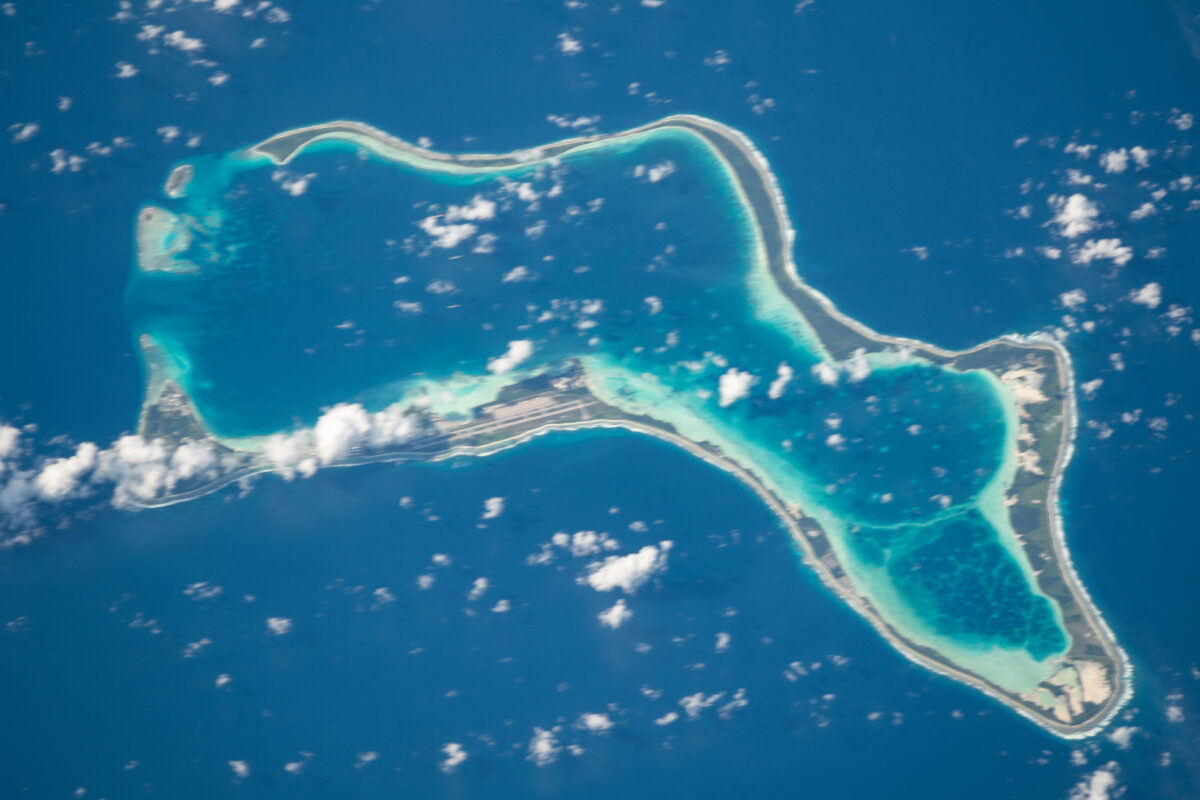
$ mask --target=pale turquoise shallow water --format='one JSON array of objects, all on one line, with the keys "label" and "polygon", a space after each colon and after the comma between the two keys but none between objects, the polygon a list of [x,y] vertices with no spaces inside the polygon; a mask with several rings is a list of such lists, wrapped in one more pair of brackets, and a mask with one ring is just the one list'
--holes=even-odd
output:
[{"label": "pale turquoise shallow water", "polygon": [[[531,343],[532,355],[505,379],[581,357],[602,400],[674,425],[684,436],[720,444],[789,501],[799,502],[831,532],[843,561],[894,624],[1000,683],[1030,689],[1048,670],[1038,663],[1064,650],[1068,641],[1049,602],[1032,588],[1030,576],[996,527],[973,507],[1004,465],[1009,423],[993,379],[916,362],[874,368],[863,378],[844,365],[834,386],[812,372],[821,359],[809,344],[758,313],[765,290],[755,255],[755,233],[736,197],[732,178],[696,136],[670,129],[613,146],[491,175],[445,175],[380,160],[345,142],[309,147],[284,168],[236,155],[200,159],[186,199],[153,202],[202,223],[187,256],[201,268],[188,274],[134,271],[127,299],[136,334],[148,333],[169,351],[173,369],[213,432],[226,437],[259,436],[313,423],[325,406],[358,400],[374,411],[437,382],[482,380],[514,339]],[[745,396],[722,405],[720,379],[731,368],[755,377]],[[468,223],[476,230],[452,247],[437,246],[438,226]],[[769,389],[782,364],[794,375],[776,398]],[[494,203],[487,213],[449,211]],[[286,190],[299,179],[307,182],[302,195]]]}]

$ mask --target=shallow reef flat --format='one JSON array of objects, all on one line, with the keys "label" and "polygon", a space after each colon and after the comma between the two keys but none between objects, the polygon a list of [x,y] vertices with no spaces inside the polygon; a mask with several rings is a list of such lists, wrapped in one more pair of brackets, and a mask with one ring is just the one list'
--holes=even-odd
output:
[{"label": "shallow reef flat", "polygon": [[1003,338],[960,352],[877,333],[845,315],[800,277],[793,260],[794,234],[779,187],[762,155],[739,133],[707,118],[679,115],[615,135],[575,138],[505,155],[448,155],[420,148],[358,122],[336,122],[288,131],[244,150],[178,164],[159,199],[144,205],[137,222],[138,255],[126,302],[142,347],[148,383],[140,430],[174,447],[202,442],[221,454],[214,467],[143,505],[183,501],[264,471],[293,476],[373,460],[430,460],[495,453],[552,432],[612,426],[670,441],[748,484],[787,526],[805,563],[907,657],[985,692],[1060,736],[1085,736],[1103,727],[1128,696],[1128,662],[1073,572],[1063,538],[1057,493],[1076,429],[1073,374],[1065,351],[1048,337]]}]

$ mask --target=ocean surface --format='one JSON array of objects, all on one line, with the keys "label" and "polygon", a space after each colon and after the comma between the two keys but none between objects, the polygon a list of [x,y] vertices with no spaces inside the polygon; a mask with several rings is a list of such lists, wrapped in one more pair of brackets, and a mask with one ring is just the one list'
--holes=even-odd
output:
[{"label": "ocean surface", "polygon": [[[1128,797],[1193,797],[1200,782],[1200,646],[1190,492],[1195,480],[1197,232],[1191,204],[1197,63],[1188,46],[1186,4],[928,5],[916,11],[859,3],[743,4],[365,3],[354,8],[302,2],[223,14],[210,3],[16,3],[0,19],[5,140],[0,146],[0,338],[0,420],[24,426],[48,455],[68,441],[110,442],[136,424],[144,384],[134,338],[146,324],[133,275],[133,221],[176,162],[218,158],[291,126],[354,118],[438,150],[503,152],[591,131],[617,132],[679,111],[706,115],[748,133],[779,177],[799,238],[795,260],[806,280],[877,331],[963,348],[1003,333],[1060,329],[1081,382],[1103,380],[1080,399],[1082,426],[1062,494],[1067,541],[1081,579],[1135,665],[1135,696],[1108,733],[1082,743],[1059,740],[975,692],[908,663],[800,565],[784,532],[741,484],[679,451],[631,434],[554,435],[500,457],[435,465],[328,470],[293,484],[269,477],[188,504],[135,514],[98,506],[57,523],[32,545],[0,552],[0,669],[4,670],[3,795],[120,797],[484,795],[493,796],[790,794],[1064,798],[1102,772]],[[272,267],[210,302],[215,326],[240,297],[242,324],[264,326],[249,342],[238,329],[219,358],[197,359],[196,397],[219,431],[243,436],[310,419],[319,406],[345,399],[337,382],[376,384],[281,355],[297,330],[273,330],[255,306],[272,297],[317,347],[372,328],[361,303],[310,309],[288,294],[287,265],[337,289],[343,259],[409,236],[422,213],[385,168],[331,147],[303,156],[283,179],[263,170],[260,189],[315,173],[303,197],[311,221],[335,210],[365,227],[335,247],[293,218],[291,258],[254,250],[267,222],[251,210],[227,221],[251,233],[238,258]],[[669,569],[626,601],[634,616],[616,630],[596,622],[617,598],[576,583],[585,561],[552,542],[555,533],[606,532],[626,549],[672,540]],[[621,245],[637,263],[651,263],[660,243],[622,220],[642,219],[652,199],[603,186],[622,170],[590,177],[614,227],[540,242],[546,256]],[[1076,193],[1099,204],[1093,231],[1065,239],[1052,197]],[[709,205],[690,205],[696,251],[737,247]],[[1130,257],[1077,263],[1082,238],[1119,239]],[[379,348],[317,362],[332,370],[374,369]],[[207,308],[184,291],[174,317],[195,324]],[[1102,152],[1137,147],[1122,172],[1101,167]],[[680,153],[643,153],[628,164],[685,163]],[[423,353],[440,365],[452,337],[432,337]],[[489,497],[507,497],[501,516],[480,520]],[[378,313],[392,316],[404,286],[394,284]],[[499,262],[516,231],[496,231]],[[444,771],[452,741],[468,758]],[[267,619],[292,620],[289,633],[275,635]],[[554,758],[527,759],[535,740]]]}]

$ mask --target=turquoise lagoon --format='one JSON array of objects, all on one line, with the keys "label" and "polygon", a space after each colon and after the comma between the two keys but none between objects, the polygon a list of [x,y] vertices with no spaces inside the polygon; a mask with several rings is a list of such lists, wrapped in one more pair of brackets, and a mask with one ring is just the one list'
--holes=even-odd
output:
[{"label": "turquoise lagoon", "polygon": [[[358,401],[371,410],[419,400],[441,414],[459,414],[494,397],[498,389],[575,358],[583,365],[594,393],[611,406],[667,424],[686,439],[715,445],[781,498],[820,522],[856,589],[900,633],[1007,690],[1026,693],[1051,674],[1070,643],[1057,607],[1037,589],[1002,502],[1013,474],[1016,426],[1012,400],[991,372],[951,370],[899,351],[834,362],[765,269],[760,237],[729,168],[698,135],[681,129],[661,128],[541,159],[485,170],[454,170],[419,158],[389,159],[351,140],[311,143],[283,166],[251,151],[197,158],[185,196],[152,200],[173,214],[161,241],[176,269],[135,267],[126,298],[134,332],[160,344],[168,374],[187,391],[209,431],[231,445],[250,447],[257,437],[313,424],[326,407]],[[502,356],[528,350],[528,357],[504,371]]]}]

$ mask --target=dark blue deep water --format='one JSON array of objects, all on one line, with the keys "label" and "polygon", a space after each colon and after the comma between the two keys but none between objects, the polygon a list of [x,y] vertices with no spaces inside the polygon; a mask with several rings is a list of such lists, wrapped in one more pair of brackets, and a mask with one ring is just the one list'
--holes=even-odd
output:
[{"label": "dark blue deep water", "polygon": [[[1061,798],[1108,762],[1126,798],[1196,796],[1200,780],[1200,639],[1193,509],[1199,357],[1192,334],[1199,293],[1194,175],[1199,83],[1188,2],[928,3],[919,8],[862,2],[601,4],[440,2],[286,3],[287,15],[217,13],[210,3],[13,2],[0,27],[0,142],[0,420],[37,427],[36,440],[110,441],[135,425],[143,385],[126,304],[135,213],[179,159],[226,152],[290,127],[336,118],[355,118],[446,151],[506,151],[589,130],[618,131],[672,112],[699,112],[747,132],[773,164],[798,229],[797,262],[807,280],[875,329],[959,348],[1005,333],[1061,327],[1081,381],[1104,380],[1080,405],[1084,422],[1064,488],[1064,519],[1076,569],[1135,665],[1135,696],[1115,726],[1134,727],[1125,749],[1106,737],[1063,743],[973,692],[908,664],[809,576],[768,514],[739,484],[675,451],[629,436],[557,437],[486,462],[326,471],[305,483],[263,479],[240,500],[236,489],[189,504],[135,515],[98,508],[27,547],[0,553],[0,671],[0,796],[205,797],[562,796],[844,796]],[[556,532],[607,531],[624,547],[674,540],[668,571],[628,600],[634,618],[615,631],[595,620],[617,598],[575,583],[584,561],[559,554],[551,565],[526,564]],[[1099,227],[1077,241],[1056,237],[1049,197],[1077,192],[1097,202]],[[1072,263],[1070,248],[1086,238],[1116,238],[1133,249],[1127,265]],[[563,751],[541,768],[524,758],[535,727],[554,729]],[[725,694],[691,721],[653,722],[694,693]],[[1099,153],[1138,146],[1150,153],[1145,166],[1105,173]],[[470,757],[450,776],[437,769],[445,743],[459,742]],[[581,713],[606,713],[615,725],[606,735],[576,727]],[[508,497],[506,513],[478,528],[484,499]],[[1163,298],[1153,310],[1127,298],[1152,281]],[[205,44],[187,53],[162,38],[177,30]],[[200,580],[224,590],[207,601],[183,591]],[[1089,301],[1066,310],[1058,296],[1078,287]],[[269,617],[291,618],[290,634],[270,635]],[[478,576],[491,584],[479,600],[466,599]],[[560,33],[580,43],[575,56],[559,51]],[[748,705],[717,713],[744,688]],[[227,762],[246,761],[250,775],[239,780]],[[714,653],[717,633],[730,635],[728,651]],[[1085,158],[1066,145],[1097,145]],[[213,640],[186,659],[188,644]],[[1129,219],[1147,201],[1155,213]]]}]

